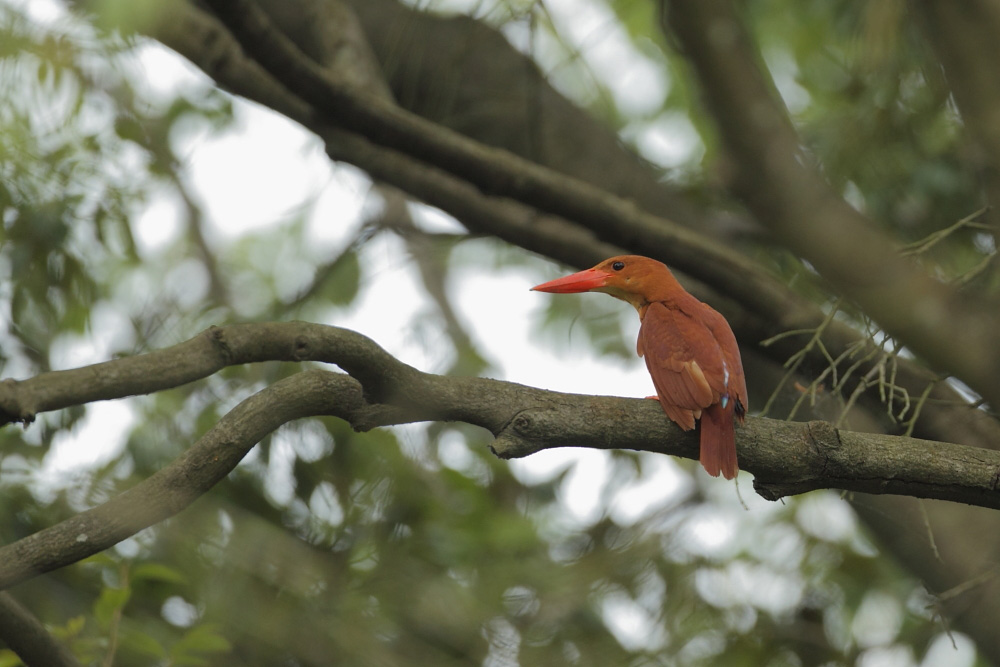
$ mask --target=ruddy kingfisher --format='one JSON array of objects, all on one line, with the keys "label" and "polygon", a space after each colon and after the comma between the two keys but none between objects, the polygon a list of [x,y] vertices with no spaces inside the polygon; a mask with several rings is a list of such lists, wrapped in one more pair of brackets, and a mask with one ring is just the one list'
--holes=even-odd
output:
[{"label": "ruddy kingfisher", "polygon": [[641,323],[637,344],[637,354],[644,359],[657,393],[656,398],[667,416],[683,430],[690,431],[700,419],[700,462],[709,475],[733,479],[738,471],[734,421],[743,422],[748,404],[746,384],[738,345],[729,324],[722,315],[687,292],[663,263],[643,256],[625,255],[610,258],[589,269],[535,286],[531,290],[554,293],[604,292],[629,303],[637,310]]}]

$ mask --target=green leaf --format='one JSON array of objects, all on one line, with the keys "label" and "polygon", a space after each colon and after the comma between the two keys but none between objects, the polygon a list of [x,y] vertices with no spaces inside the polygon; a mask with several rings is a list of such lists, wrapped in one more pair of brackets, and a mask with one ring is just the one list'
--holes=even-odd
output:
[{"label": "green leaf", "polygon": [[330,268],[324,291],[324,295],[334,304],[343,305],[350,303],[357,294],[360,284],[360,264],[356,251],[345,251]]},{"label": "green leaf", "polygon": [[108,627],[115,612],[123,608],[128,601],[131,595],[131,588],[104,588],[99,598],[94,605],[94,612],[95,616],[102,627]]},{"label": "green leaf", "polygon": [[24,664],[18,656],[12,651],[8,649],[0,649],[0,667],[17,667]]},{"label": "green leaf", "polygon": [[80,635],[84,628],[86,623],[86,617],[82,615],[69,619],[64,625],[51,628],[51,633],[58,639],[65,641]]}]

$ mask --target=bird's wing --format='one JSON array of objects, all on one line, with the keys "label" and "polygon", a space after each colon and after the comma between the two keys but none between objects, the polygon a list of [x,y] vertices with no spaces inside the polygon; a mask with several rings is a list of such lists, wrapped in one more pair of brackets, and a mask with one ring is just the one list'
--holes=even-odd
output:
[{"label": "bird's wing", "polygon": [[649,305],[642,320],[638,344],[639,352],[644,357],[662,407],[669,417],[686,430],[693,428],[695,418],[699,417],[702,410],[719,401],[721,396],[726,393],[726,374],[722,351],[711,331],[703,321],[698,310],[687,311],[668,307],[662,303],[656,302]]},{"label": "bird's wing", "polygon": [[729,372],[726,378],[726,393],[739,399],[739,405],[736,410],[737,416],[742,420],[748,406],[748,397],[746,383],[742,365],[740,352],[736,339],[728,322],[722,315],[706,304],[701,304],[705,312],[703,318],[706,325],[719,345],[725,366]]}]

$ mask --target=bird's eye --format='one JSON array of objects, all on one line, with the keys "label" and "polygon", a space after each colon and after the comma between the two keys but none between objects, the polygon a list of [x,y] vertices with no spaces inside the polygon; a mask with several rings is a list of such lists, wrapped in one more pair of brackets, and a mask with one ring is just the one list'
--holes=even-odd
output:
[{"label": "bird's eye", "polygon": [[612,269],[616,271],[620,271],[625,267],[625,263],[621,261],[617,261],[612,264]]}]

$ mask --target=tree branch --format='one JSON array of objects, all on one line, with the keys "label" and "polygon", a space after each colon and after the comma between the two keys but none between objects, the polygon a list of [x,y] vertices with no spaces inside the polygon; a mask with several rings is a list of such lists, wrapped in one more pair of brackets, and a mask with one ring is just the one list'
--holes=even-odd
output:
[{"label": "tree branch", "polygon": [[[613,128],[557,91],[531,55],[518,51],[497,27],[462,14],[441,14],[401,0],[336,0],[353,6],[399,106],[487,145],[496,146],[635,202],[642,208],[701,232],[734,248],[762,235],[763,228],[744,212],[710,202],[725,194],[709,188],[676,185],[664,181],[664,170],[644,160],[624,145]],[[281,1],[298,9],[314,0]],[[298,45],[304,41],[279,23]]]},{"label": "tree branch", "polygon": [[573,266],[585,267],[624,250],[619,246],[599,241],[592,232],[561,218],[545,214],[512,200],[486,196],[467,181],[401,153],[378,145],[357,134],[332,126],[320,119],[310,106],[284,88],[255,62],[243,55],[237,42],[215,17],[186,3],[171,5],[171,14],[167,19],[146,28],[150,35],[190,60],[231,92],[264,105],[302,124],[322,138],[331,159],[356,165],[375,179],[390,184],[454,216],[471,231],[490,235]]},{"label": "tree branch", "polygon": [[664,20],[699,76],[706,103],[735,162],[734,185],[758,218],[795,251],[810,261],[838,289],[859,303],[880,325],[935,367],[955,374],[993,405],[1000,406],[1000,354],[996,334],[1000,326],[996,306],[983,306],[981,294],[974,303],[967,295],[933,279],[916,264],[899,256],[897,248],[867,219],[831,190],[803,149],[784,108],[776,98],[773,86],[757,63],[759,58],[730,0],[679,1],[668,2]]},{"label": "tree branch", "polygon": [[[224,478],[257,442],[287,421],[317,414],[350,414],[350,409],[361,405],[361,391],[356,382],[343,375],[320,371],[298,373],[251,396],[227,414],[194,445],[170,465],[105,503],[4,547],[0,548],[0,588],[5,588],[38,575],[70,564],[106,549],[140,531],[178,513]],[[180,352],[179,346],[161,352]]]},{"label": "tree branch", "polygon": [[[484,427],[496,436],[492,448],[500,458],[522,457],[545,449],[561,447],[620,448],[698,458],[696,433],[679,431],[653,401],[557,393],[490,379],[441,376],[425,373],[397,360],[367,337],[349,330],[301,322],[244,324],[213,328],[188,341],[166,349],[76,369],[47,373],[25,380],[0,382],[0,418],[2,422],[27,421],[28,415],[92,401],[158,391],[203,378],[228,365],[274,360],[334,362],[351,375],[311,369],[287,378],[245,399],[172,464],[107,502],[0,549],[0,589],[85,558],[181,511],[224,478],[257,442],[289,420],[324,414],[345,419],[357,430],[418,421],[461,421]],[[797,423],[755,418],[737,433],[741,466],[755,475],[755,489],[768,500],[823,487],[934,498],[1000,509],[1000,452],[953,444],[839,430],[824,422]]]},{"label": "tree branch", "polygon": [[39,620],[8,593],[0,591],[0,640],[16,653],[27,667],[80,667],[80,664],[70,650],[50,634]]}]

